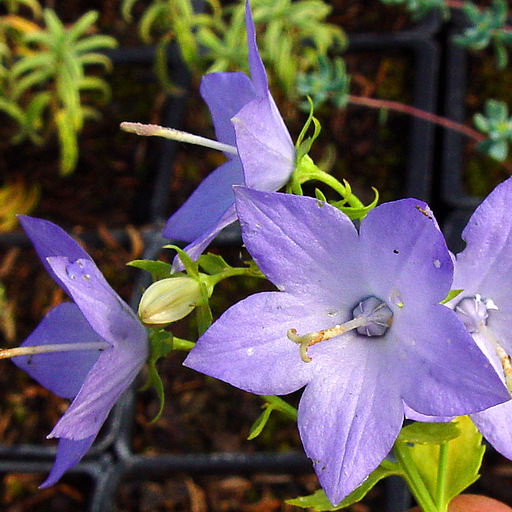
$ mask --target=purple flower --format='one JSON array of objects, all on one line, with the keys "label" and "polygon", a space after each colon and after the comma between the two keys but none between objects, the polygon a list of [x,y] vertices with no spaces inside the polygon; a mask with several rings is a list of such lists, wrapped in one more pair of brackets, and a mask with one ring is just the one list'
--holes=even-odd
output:
[{"label": "purple flower", "polygon": [[[48,438],[59,438],[56,460],[48,477],[41,487],[51,486],[81,459],[91,445],[117,399],[129,386],[145,362],[148,354],[147,332],[130,308],[110,287],[88,254],[60,228],[48,221],[19,215],[19,220],[47,271],[60,287],[73,299],[75,303],[63,303],[52,309],[22,345],[26,347],[56,344],[72,345],[75,350],[14,357],[13,362],[46,388],[60,396],[73,401],[49,434]],[[81,345],[92,343],[102,349],[80,350]]]},{"label": "purple flower", "polygon": [[203,76],[200,88],[201,95],[209,107],[218,141],[233,146],[234,154],[226,153],[228,160],[209,175],[198,187],[184,205],[169,218],[162,234],[167,238],[191,243],[184,249],[195,260],[222,229],[237,219],[232,189],[233,185],[243,185],[263,191],[277,191],[287,182],[293,170],[295,151],[290,136],[268,89],[267,77],[257,49],[253,22],[247,0],[245,18],[247,35],[248,59],[251,78],[240,72],[213,73]]},{"label": "purple flower", "polygon": [[[512,216],[510,208],[512,204],[512,177],[497,187],[474,212],[462,234],[467,247],[455,257],[453,289],[462,289],[462,292],[447,304],[457,312],[476,342],[488,358],[498,373],[511,390],[512,376],[508,357],[512,352]],[[512,400],[505,403],[470,416],[483,436],[501,453],[512,460]]]},{"label": "purple flower", "polygon": [[279,291],[258,293],[234,305],[217,320],[199,340],[185,361],[185,365],[250,392],[266,395],[288,394],[306,386],[298,410],[298,427],[305,450],[331,503],[337,504],[369,475],[389,452],[402,426],[405,403],[422,414],[455,415],[478,411],[506,400],[508,393],[453,311],[439,304],[450,290],[453,268],[444,240],[427,206],[421,201],[407,199],[381,205],[368,213],[361,223],[359,233],[347,216],[329,205],[311,198],[263,192],[237,186],[235,194],[244,243],[260,269]]}]

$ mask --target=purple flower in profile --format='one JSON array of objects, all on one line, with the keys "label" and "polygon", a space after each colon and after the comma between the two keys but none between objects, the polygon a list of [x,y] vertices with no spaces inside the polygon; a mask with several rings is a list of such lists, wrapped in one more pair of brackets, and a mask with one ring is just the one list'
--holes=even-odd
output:
[{"label": "purple flower in profile", "polygon": [[231,307],[201,337],[185,361],[185,365],[250,392],[266,395],[288,394],[306,386],[298,408],[298,427],[306,453],[312,460],[320,482],[332,504],[337,504],[369,475],[389,452],[402,426],[405,404],[424,414],[457,415],[478,411],[506,400],[508,393],[493,369],[485,366],[485,358],[453,311],[439,304],[450,290],[453,266],[443,238],[427,206],[421,201],[407,199],[381,205],[373,210],[361,221],[359,233],[347,216],[329,205],[311,198],[275,193],[265,193],[237,186],[235,194],[244,243],[260,269],[279,291],[257,293]]},{"label": "purple flower in profile", "polygon": [[[60,287],[73,299],[75,303],[62,303],[51,310],[21,347],[45,346],[53,352],[13,358],[13,362],[46,388],[61,397],[72,400],[71,404],[49,434],[48,438],[59,438],[56,460],[48,477],[41,487],[51,486],[81,459],[91,445],[117,399],[129,386],[145,362],[148,354],[147,332],[128,305],[115,293],[87,253],[59,227],[48,221],[19,215],[19,220],[47,271]],[[53,344],[62,344],[60,349]]]},{"label": "purple flower in profile", "polygon": [[[462,292],[447,304],[455,310],[478,345],[486,355],[498,373],[512,391],[512,375],[509,357],[512,353],[512,216],[510,208],[512,204],[512,177],[497,186],[493,191],[474,212],[463,232],[462,237],[466,243],[465,249],[456,256],[454,263],[454,276],[453,289],[462,289]],[[501,453],[512,460],[512,400],[470,416],[482,435]]]},{"label": "purple flower in profile", "polygon": [[228,160],[209,175],[198,187],[186,202],[168,220],[162,234],[167,238],[191,243],[184,250],[195,260],[219,232],[237,219],[232,189],[233,185],[244,185],[262,191],[276,191],[286,184],[293,170],[295,155],[294,146],[281,116],[269,91],[265,70],[257,50],[254,26],[247,0],[245,19],[247,35],[248,59],[251,78],[240,72],[211,73],[204,76],[200,86],[200,93],[209,107],[218,141],[232,147],[232,151],[226,154]]}]

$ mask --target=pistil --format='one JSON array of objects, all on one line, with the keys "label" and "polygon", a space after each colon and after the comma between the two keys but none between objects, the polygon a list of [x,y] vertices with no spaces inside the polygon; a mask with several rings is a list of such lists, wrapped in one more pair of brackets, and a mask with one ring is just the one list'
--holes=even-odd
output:
[{"label": "pistil", "polygon": [[354,310],[352,319],[342,324],[338,324],[333,327],[314,332],[310,332],[303,335],[298,335],[296,329],[289,329],[287,332],[287,338],[299,345],[299,354],[302,361],[310,363],[311,359],[308,355],[307,349],[311,346],[323,341],[339,336],[351,330],[356,329],[358,333],[368,337],[383,336],[391,324],[392,316],[392,312],[384,302],[374,297],[369,297],[366,299],[362,300]]},{"label": "pistil", "polygon": [[0,350],[0,359],[4,359],[9,358],[26,355],[31,356],[39,354],[85,350],[103,350],[111,346],[110,344],[104,341],[98,341],[94,342],[61,344],[54,344],[42,345],[26,346]]},{"label": "pistil", "polygon": [[178,130],[153,124],[146,124],[130,122],[122,122],[119,127],[126,132],[134,133],[140,136],[158,136],[176,141],[198,145],[212,149],[235,155],[238,154],[236,147],[203,137]]}]

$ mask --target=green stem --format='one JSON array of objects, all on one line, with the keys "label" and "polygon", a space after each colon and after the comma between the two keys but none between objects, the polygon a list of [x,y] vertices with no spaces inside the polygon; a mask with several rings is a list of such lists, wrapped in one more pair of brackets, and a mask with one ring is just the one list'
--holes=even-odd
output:
[{"label": "green stem", "polygon": [[403,473],[402,476],[418,504],[423,512],[440,512],[433,500],[424,483],[408,450],[408,448],[404,443],[396,442],[393,448],[398,464]]},{"label": "green stem", "polygon": [[266,278],[263,274],[257,270],[249,268],[239,267],[235,267],[215,274],[208,277],[209,284],[213,287],[221,281],[227,278],[234,276],[245,276],[249,277]]},{"label": "green stem", "polygon": [[172,342],[172,346],[174,350],[190,351],[195,345],[195,342],[193,342],[183,339],[177,337],[173,337]]},{"label": "green stem", "polygon": [[448,443],[444,441],[440,446],[439,458],[438,463],[437,485],[436,494],[436,500],[439,512],[447,512],[446,493],[446,484],[448,453]]},{"label": "green stem", "polygon": [[275,396],[266,396],[262,395],[261,398],[269,404],[276,410],[278,410],[289,418],[293,421],[297,422],[297,409],[289,404],[285,401],[279,397]]}]

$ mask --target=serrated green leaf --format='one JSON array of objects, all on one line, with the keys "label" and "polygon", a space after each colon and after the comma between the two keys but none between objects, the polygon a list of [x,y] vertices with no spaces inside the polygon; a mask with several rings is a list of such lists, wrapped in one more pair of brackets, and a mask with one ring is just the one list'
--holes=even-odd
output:
[{"label": "serrated green leaf", "polygon": [[162,279],[167,278],[170,276],[171,265],[168,263],[160,261],[146,260],[135,260],[126,264],[136,268],[142,269],[150,273],[154,280]]},{"label": "serrated green leaf", "polygon": [[383,464],[375,469],[362,484],[345,498],[342,502],[335,506],[330,503],[323,490],[317,490],[314,494],[290,500],[286,500],[287,504],[303,508],[310,508],[314,511],[330,511],[343,509],[361,500],[379,481],[388,476],[401,474],[398,468],[395,464],[387,462],[385,465]]},{"label": "serrated green leaf", "polygon": [[402,428],[396,441],[404,443],[419,444],[431,443],[432,444],[438,445],[456,438],[460,436],[461,432],[455,423],[451,422],[441,423],[433,423],[415,422]]},{"label": "serrated green leaf", "polygon": [[[479,475],[478,473],[486,447],[481,444],[482,437],[467,415],[457,419],[456,423],[461,433],[458,437],[448,442],[445,446],[447,450],[445,478],[445,489],[443,495],[443,503],[438,503],[439,510],[444,510],[451,499],[459,494],[470,485],[476,481]],[[437,496],[437,471],[441,449],[439,445],[425,444],[416,444],[407,448],[416,467],[432,496]]]}]

